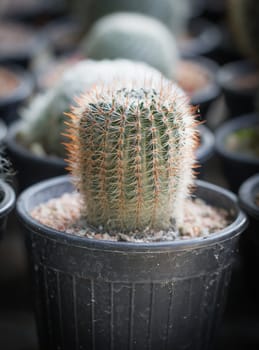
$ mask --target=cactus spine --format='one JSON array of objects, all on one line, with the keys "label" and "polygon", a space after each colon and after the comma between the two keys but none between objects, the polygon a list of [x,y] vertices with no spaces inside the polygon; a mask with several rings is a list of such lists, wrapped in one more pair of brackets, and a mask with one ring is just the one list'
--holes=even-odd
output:
[{"label": "cactus spine", "polygon": [[71,142],[67,146],[69,154],[69,167],[75,179],[76,185],[84,200],[83,215],[87,218],[87,222],[96,228],[100,227],[109,232],[130,232],[147,228],[158,230],[162,229],[167,230],[181,226],[183,219],[184,203],[193,181],[194,152],[196,145],[196,124],[191,108],[181,90],[164,81],[159,86],[143,88],[134,85],[121,88],[115,84],[98,89],[93,90],[81,97],[78,107],[74,107],[68,131]]},{"label": "cactus spine", "polygon": [[250,56],[259,62],[259,44],[258,40],[259,34],[259,21],[258,23],[259,15],[259,4],[258,0],[229,0],[229,15],[231,23],[236,40],[239,45],[241,50],[243,50],[244,54]]},{"label": "cactus spine", "polygon": [[154,18],[134,13],[115,13],[104,17],[98,20],[93,26],[84,40],[81,45],[83,53],[87,57],[98,60],[103,59],[125,58],[145,62],[156,68],[168,78],[172,78],[175,72],[179,55],[175,39],[169,30],[164,25]]}]

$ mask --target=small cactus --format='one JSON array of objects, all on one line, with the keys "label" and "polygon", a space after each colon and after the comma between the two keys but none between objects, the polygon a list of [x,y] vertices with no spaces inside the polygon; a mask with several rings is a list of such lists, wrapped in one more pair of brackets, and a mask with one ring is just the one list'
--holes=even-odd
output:
[{"label": "small cactus", "polygon": [[23,129],[19,136],[21,141],[25,146],[30,148],[33,152],[39,155],[46,153],[64,158],[66,154],[63,144],[67,139],[62,135],[65,129],[64,122],[67,118],[63,113],[69,111],[75,97],[98,83],[111,81],[115,77],[123,77],[125,80],[134,77],[143,81],[151,75],[155,75],[160,79],[161,74],[159,72],[145,64],[123,60],[105,60],[97,62],[92,60],[85,60],[75,65],[69,70],[64,75],[60,81],[56,86],[45,93],[34,98],[28,108],[24,110],[22,116],[24,121],[23,125]]},{"label": "small cactus", "polygon": [[104,59],[125,58],[145,62],[157,69],[168,78],[175,76],[176,68],[179,55],[175,39],[167,27],[154,18],[134,13],[115,13],[104,17],[98,20],[92,27],[81,45],[81,50],[85,56],[97,60]]},{"label": "small cactus", "polygon": [[258,39],[259,35],[259,4],[258,0],[229,0],[229,13],[230,21],[237,43],[242,51],[246,56],[250,56],[257,62],[259,62],[259,43]]},{"label": "small cactus", "polygon": [[79,105],[73,108],[68,129],[68,137],[72,140],[67,145],[69,156],[68,161],[70,170],[75,179],[76,186],[82,195],[84,202],[83,214],[86,218],[88,223],[97,229],[101,227],[108,232],[130,232],[148,228],[156,230],[168,230],[182,226],[185,200],[193,183],[193,168],[195,164],[194,152],[197,144],[197,129],[193,111],[188,103],[184,94],[179,88],[165,80],[161,80],[159,84],[148,83],[146,87],[135,82],[126,86],[119,83],[94,89],[83,95],[79,101]]},{"label": "small cactus", "polygon": [[106,15],[116,12],[131,12],[143,14],[155,18],[168,27],[174,35],[179,35],[185,31],[190,13],[192,0],[154,0],[108,0],[93,0],[88,7],[88,16],[90,23],[93,23],[100,18]]}]

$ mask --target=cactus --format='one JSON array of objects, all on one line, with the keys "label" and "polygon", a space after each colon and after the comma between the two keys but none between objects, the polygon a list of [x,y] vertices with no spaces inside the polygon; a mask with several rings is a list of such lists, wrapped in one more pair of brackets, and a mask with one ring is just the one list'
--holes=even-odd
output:
[{"label": "cactus", "polygon": [[246,56],[250,56],[257,62],[259,62],[259,44],[258,40],[259,34],[259,4],[258,0],[229,0],[229,15],[231,24],[237,43]]},{"label": "cactus", "polygon": [[80,62],[67,71],[59,83],[53,88],[42,95],[37,96],[31,103],[28,108],[23,111],[22,116],[24,121],[22,130],[19,136],[21,142],[35,153],[41,155],[45,153],[55,155],[64,158],[66,153],[63,144],[66,140],[63,134],[65,128],[64,122],[67,118],[64,113],[69,111],[75,96],[90,88],[95,84],[104,81],[110,81],[115,77],[123,76],[126,79],[134,77],[144,80],[150,75],[160,77],[160,73],[154,69],[142,63],[136,63],[126,60],[105,60],[98,62],[90,60]]},{"label": "cactus", "polygon": [[187,24],[190,12],[191,0],[158,0],[129,0],[131,1],[123,0],[94,0],[89,4],[88,9],[88,15],[90,23],[93,23],[97,20],[103,16],[116,12],[133,12],[147,15],[155,18],[161,22],[165,25],[171,30],[174,35],[179,35],[185,31]]},{"label": "cactus", "polygon": [[174,38],[170,31],[161,23],[157,20],[147,16],[133,13],[117,13],[103,17],[96,22],[82,42],[81,47],[83,54],[87,57],[98,60],[103,59],[125,58],[140,61],[144,61],[157,69],[170,79],[175,75],[177,63],[179,55],[176,43]]},{"label": "cactus", "polygon": [[163,79],[159,84],[140,85],[135,82],[126,86],[119,83],[93,89],[81,97],[78,106],[74,107],[70,115],[71,119],[68,128],[68,136],[72,142],[67,143],[69,168],[75,179],[75,184],[82,195],[84,203],[82,213],[88,223],[97,229],[101,227],[108,232],[131,232],[145,229],[164,230],[174,229],[182,225],[185,200],[193,183],[194,152],[197,144],[197,129],[193,111],[181,89]]}]

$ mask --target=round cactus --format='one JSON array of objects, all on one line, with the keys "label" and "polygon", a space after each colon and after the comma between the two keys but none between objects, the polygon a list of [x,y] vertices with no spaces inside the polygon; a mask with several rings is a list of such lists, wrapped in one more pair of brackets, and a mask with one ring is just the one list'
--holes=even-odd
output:
[{"label": "round cactus", "polygon": [[258,0],[229,0],[229,15],[234,34],[236,38],[237,43],[244,54],[250,56],[258,62],[259,62],[259,44],[258,40],[259,34],[259,21],[258,23],[259,15],[259,4]]},{"label": "round cactus", "polygon": [[69,167],[75,179],[76,186],[82,195],[84,202],[83,214],[86,218],[88,223],[97,229],[101,227],[108,232],[130,232],[143,229],[166,230],[174,229],[182,225],[185,200],[193,183],[193,169],[195,162],[194,152],[197,142],[197,130],[192,108],[190,107],[182,90],[165,80],[158,83],[149,83],[146,87],[136,83],[124,85],[120,83],[93,89],[81,97],[78,106],[72,110],[68,131],[68,135],[72,142],[67,144],[69,155]]},{"label": "round cactus", "polygon": [[161,74],[159,72],[145,64],[123,60],[105,60],[97,62],[92,60],[85,60],[75,65],[69,70],[64,75],[58,84],[53,88],[42,95],[37,96],[31,103],[27,109],[23,111],[22,115],[24,120],[23,129],[20,135],[21,141],[35,152],[41,155],[45,153],[55,155],[64,158],[66,153],[63,144],[66,139],[63,133],[65,129],[64,123],[67,118],[64,112],[68,112],[76,96],[91,88],[94,84],[111,81],[115,78],[123,77],[125,80],[134,77],[143,81],[151,75],[160,79]]},{"label": "round cactus", "polygon": [[174,38],[170,31],[161,23],[157,20],[147,16],[133,13],[116,13],[104,17],[98,20],[93,26],[81,45],[81,49],[86,57],[98,60],[103,59],[125,58],[133,60],[146,62],[160,71],[168,78],[172,78],[175,74],[178,59],[179,55],[176,43]]},{"label": "round cactus", "polygon": [[94,22],[101,17],[115,12],[130,12],[141,13],[153,17],[157,19],[164,24],[176,35],[181,34],[186,28],[190,10],[190,0],[158,0],[133,0],[129,1],[125,0],[96,0],[89,3],[88,10],[88,14],[90,23]]}]

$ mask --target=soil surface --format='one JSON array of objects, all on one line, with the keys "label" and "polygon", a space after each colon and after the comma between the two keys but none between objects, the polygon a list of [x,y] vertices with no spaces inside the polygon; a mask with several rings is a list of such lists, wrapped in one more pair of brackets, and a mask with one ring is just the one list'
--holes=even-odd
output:
[{"label": "soil surface", "polygon": [[98,232],[92,228],[88,226],[86,220],[80,216],[80,209],[82,205],[82,200],[79,193],[74,192],[72,193],[66,193],[58,198],[54,198],[49,201],[38,206],[31,212],[31,216],[42,224],[57,230],[83,237],[103,240],[137,242],[147,242],[170,241],[177,239],[181,240],[199,237],[206,237],[211,234],[217,232],[227,226],[231,219],[230,213],[223,209],[213,207],[208,205],[203,201],[197,198],[193,199],[188,199],[186,202],[184,226],[178,232],[170,231],[164,231],[154,232],[148,228],[144,231],[125,234],[120,233],[111,235],[107,232],[103,232],[101,228]]},{"label": "soil surface", "polygon": [[31,44],[32,40],[34,40],[34,34],[31,30],[24,26],[17,23],[6,22],[0,21],[0,54],[5,54],[14,53],[20,51],[25,51],[27,46]]},{"label": "soil surface", "polygon": [[11,94],[16,89],[19,84],[19,81],[17,77],[10,71],[4,68],[1,68],[0,66],[0,98],[2,98],[7,96]]},{"label": "soil surface", "polygon": [[201,65],[194,62],[186,61],[182,60],[184,61],[180,61],[178,66],[177,73],[177,77],[176,79],[179,84],[186,93],[190,96],[194,95],[196,93],[200,90],[206,88],[207,84],[208,84],[210,79],[209,76],[207,69],[203,68]]}]

